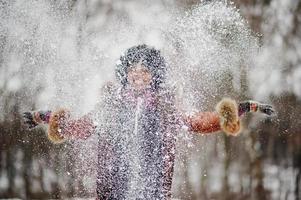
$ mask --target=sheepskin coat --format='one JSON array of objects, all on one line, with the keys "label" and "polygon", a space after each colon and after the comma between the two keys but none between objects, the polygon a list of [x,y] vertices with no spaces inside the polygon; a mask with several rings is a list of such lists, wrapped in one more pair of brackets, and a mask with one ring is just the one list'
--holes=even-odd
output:
[{"label": "sheepskin coat", "polygon": [[49,138],[55,142],[60,142],[66,139],[75,139],[79,138],[84,139],[88,137],[92,134],[98,134],[98,146],[97,185],[97,199],[170,199],[175,153],[175,142],[177,137],[177,133],[184,127],[190,131],[200,133],[211,133],[222,129],[225,132],[232,135],[236,135],[240,130],[240,126],[237,105],[235,101],[228,99],[224,99],[217,105],[216,112],[201,112],[188,116],[179,113],[175,105],[175,96],[168,90],[163,89],[156,92],[148,90],[139,93],[109,84],[104,91],[101,100],[97,105],[93,111],[79,119],[73,119],[65,109],[61,109],[53,113],[50,119],[48,134]]},{"label": "sheepskin coat", "polygon": [[162,91],[155,93],[150,90],[146,90],[139,94],[134,91],[113,88],[105,97],[101,105],[100,112],[94,116],[95,120],[102,119],[96,123],[99,125],[96,131],[99,135],[99,143],[97,189],[97,194],[100,199],[166,199],[170,197],[174,161],[175,145],[176,137],[182,123],[175,107],[173,95],[167,91]]},{"label": "sheepskin coat", "polygon": [[[146,45],[139,45],[130,48],[121,56],[115,70],[118,85],[110,84],[105,87],[99,102],[92,112],[78,119],[74,119],[66,109],[60,109],[51,113],[49,121],[48,138],[55,143],[62,142],[67,139],[84,139],[93,134],[98,134],[97,193],[98,199],[170,199],[175,153],[175,142],[179,131],[184,127],[189,131],[199,133],[210,133],[222,130],[229,135],[237,135],[240,131],[240,124],[236,102],[230,99],[223,99],[217,106],[215,112],[200,112],[188,115],[179,112],[175,105],[175,97],[172,91],[165,83],[166,67],[165,59],[161,55],[160,51]],[[152,76],[150,88],[139,91],[132,90],[128,83],[128,72],[130,68],[137,65],[142,65],[147,68]]]}]

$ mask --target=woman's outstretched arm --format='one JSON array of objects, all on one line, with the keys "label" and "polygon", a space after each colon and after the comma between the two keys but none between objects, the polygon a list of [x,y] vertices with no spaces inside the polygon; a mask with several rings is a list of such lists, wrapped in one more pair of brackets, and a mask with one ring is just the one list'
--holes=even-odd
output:
[{"label": "woman's outstretched arm", "polygon": [[69,111],[65,109],[60,109],[54,112],[50,111],[39,111],[27,112],[23,113],[24,122],[29,128],[33,128],[40,124],[47,124],[48,126],[47,135],[50,140],[55,143],[60,143],[67,139],[85,139],[91,135],[95,131],[95,127],[92,120],[91,114],[84,115],[84,116],[78,119],[72,119]]},{"label": "woman's outstretched arm", "polygon": [[47,124],[48,126],[47,135],[50,140],[55,143],[60,143],[67,139],[84,139],[88,138],[92,134],[93,134],[96,128],[94,124],[95,115],[100,116],[101,101],[102,103],[105,98],[111,97],[113,92],[115,88],[114,84],[110,82],[106,83],[101,89],[100,93],[99,102],[95,106],[93,110],[87,114],[77,119],[73,118],[70,113],[67,109],[59,109],[55,111],[37,111],[27,112],[23,113],[24,122],[27,126],[27,127],[31,129],[35,127],[40,124]]},{"label": "woman's outstretched arm", "polygon": [[241,124],[240,119],[245,113],[252,112],[261,112],[271,116],[274,112],[273,107],[267,104],[262,104],[258,102],[254,101],[248,101],[237,103],[233,99],[225,98],[217,104],[215,112],[201,112],[195,113],[191,115],[183,115],[184,122],[190,131],[204,134],[213,133],[221,130],[225,132],[226,134],[235,136],[239,134],[241,130]]}]

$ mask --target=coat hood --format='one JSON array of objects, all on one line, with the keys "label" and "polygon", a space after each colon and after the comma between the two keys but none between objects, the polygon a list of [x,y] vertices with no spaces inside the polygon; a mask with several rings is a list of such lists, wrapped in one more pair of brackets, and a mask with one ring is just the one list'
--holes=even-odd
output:
[{"label": "coat hood", "polygon": [[135,46],[134,46],[126,50],[124,54],[121,55],[119,60],[117,62],[115,71],[117,79],[120,81],[123,86],[123,87],[127,85],[128,82],[127,77],[128,69],[137,64],[140,63],[150,70],[150,71],[152,75],[152,80],[151,84],[153,89],[158,89],[163,82],[165,82],[166,72],[166,64],[165,60],[161,55],[160,51],[152,47],[150,47],[144,44],[141,45]]}]

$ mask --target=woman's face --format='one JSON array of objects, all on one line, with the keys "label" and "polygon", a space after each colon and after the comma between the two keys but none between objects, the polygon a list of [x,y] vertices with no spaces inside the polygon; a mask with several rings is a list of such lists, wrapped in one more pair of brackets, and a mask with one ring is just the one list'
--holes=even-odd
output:
[{"label": "woman's face", "polygon": [[128,73],[128,80],[130,87],[131,87],[137,90],[142,90],[150,87],[152,77],[150,71],[144,66],[140,64],[137,64],[136,66],[129,68]]}]

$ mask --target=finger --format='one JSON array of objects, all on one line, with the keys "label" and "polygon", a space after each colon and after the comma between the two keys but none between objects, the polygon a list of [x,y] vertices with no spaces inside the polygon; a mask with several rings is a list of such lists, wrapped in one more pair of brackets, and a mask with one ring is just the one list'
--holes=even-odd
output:
[{"label": "finger", "polygon": [[269,113],[271,110],[268,108],[263,108],[262,112],[263,111],[265,113]]},{"label": "finger", "polygon": [[33,120],[27,117],[23,117],[23,121],[26,122],[32,121]]},{"label": "finger", "polygon": [[34,126],[30,123],[25,123],[22,125],[24,125],[26,129],[32,129],[33,127]]},{"label": "finger", "polygon": [[30,119],[26,118],[25,118],[23,122],[23,123],[26,127],[30,129],[38,125],[37,123]]},{"label": "finger", "polygon": [[269,109],[265,112],[269,115],[271,115],[275,113],[276,112],[272,109]]},{"label": "finger", "polygon": [[273,106],[267,104],[263,104],[259,106],[259,109],[263,111],[267,110],[271,109],[269,110],[273,110]]},{"label": "finger", "polygon": [[24,111],[23,116],[31,116],[33,114],[30,112],[25,112]]},{"label": "finger", "polygon": [[266,110],[264,113],[268,115],[271,115],[273,112],[269,110]]},{"label": "finger", "polygon": [[33,121],[31,120],[24,120],[24,124],[29,124],[27,125],[33,124]]},{"label": "finger", "polygon": [[28,128],[31,129],[32,129],[38,125],[34,123],[30,123],[29,125],[28,123]]},{"label": "finger", "polygon": [[273,106],[269,105],[265,105],[266,108],[271,108],[272,110]]},{"label": "finger", "polygon": [[34,122],[32,121],[25,121],[24,124],[31,125],[36,125],[34,126],[38,125]]},{"label": "finger", "polygon": [[31,125],[27,127],[29,128],[27,129],[32,129],[36,127],[37,126]]},{"label": "finger", "polygon": [[27,112],[23,113],[23,118],[31,119],[32,121],[33,117],[32,114],[30,112]]},{"label": "finger", "polygon": [[28,124],[32,123],[32,121],[27,119],[25,119],[24,122],[24,124]]}]

